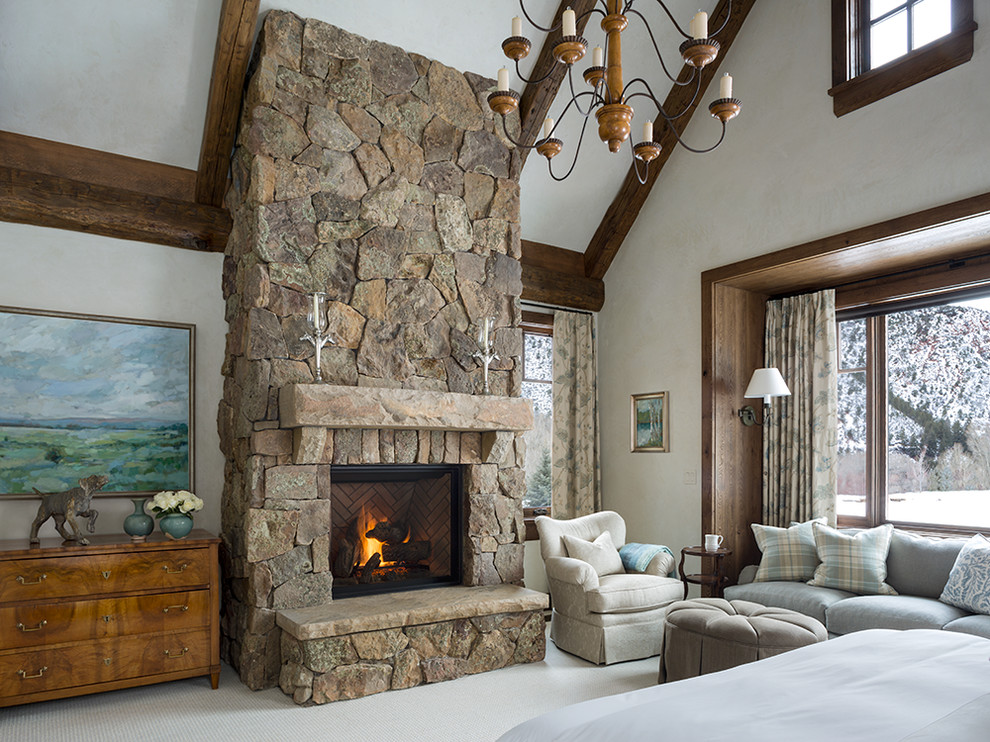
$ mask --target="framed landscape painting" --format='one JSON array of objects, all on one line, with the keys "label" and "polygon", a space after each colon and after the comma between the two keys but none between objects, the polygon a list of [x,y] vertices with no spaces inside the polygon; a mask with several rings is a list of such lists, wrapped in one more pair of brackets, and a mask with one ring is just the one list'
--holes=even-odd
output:
[{"label": "framed landscape painting", "polygon": [[123,495],[153,493],[162,490],[193,489],[193,411],[194,325],[167,323],[0,307],[0,497],[33,497],[34,491],[57,492],[76,486],[79,479],[98,473],[110,477],[100,495]]},{"label": "framed landscape painting", "polygon": [[659,392],[655,393],[631,395],[631,452],[667,452],[669,448],[668,407],[668,392]]}]

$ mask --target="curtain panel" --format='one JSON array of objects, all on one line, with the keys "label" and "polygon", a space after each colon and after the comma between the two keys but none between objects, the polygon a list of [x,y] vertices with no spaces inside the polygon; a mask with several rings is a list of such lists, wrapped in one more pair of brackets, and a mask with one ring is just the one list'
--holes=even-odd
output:
[{"label": "curtain panel", "polygon": [[764,428],[763,523],[780,527],[824,516],[829,524],[835,525],[836,468],[837,462],[837,347],[834,290],[826,290],[768,302],[765,331],[765,366],[779,368],[793,395],[775,401],[772,408],[770,424]]},{"label": "curtain panel", "polygon": [[594,316],[557,310],[554,314],[552,376],[553,417],[552,426],[552,510],[554,518],[569,519],[601,510],[597,376],[597,348]]}]

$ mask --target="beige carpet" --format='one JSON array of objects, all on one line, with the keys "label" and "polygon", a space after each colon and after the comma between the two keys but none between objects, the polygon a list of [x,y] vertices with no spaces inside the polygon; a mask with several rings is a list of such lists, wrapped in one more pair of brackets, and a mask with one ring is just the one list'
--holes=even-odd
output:
[{"label": "beige carpet", "polygon": [[558,650],[548,641],[546,660],[446,682],[313,707],[298,707],[278,689],[253,692],[242,685],[233,670],[225,664],[218,691],[211,690],[206,677],[22,706],[0,708],[0,740],[16,742],[134,742],[202,740],[235,740],[239,742],[266,742],[275,740],[345,742],[364,740],[371,742],[485,742],[494,740],[513,726],[549,710],[584,700],[655,685],[659,659],[653,658],[600,668]]}]

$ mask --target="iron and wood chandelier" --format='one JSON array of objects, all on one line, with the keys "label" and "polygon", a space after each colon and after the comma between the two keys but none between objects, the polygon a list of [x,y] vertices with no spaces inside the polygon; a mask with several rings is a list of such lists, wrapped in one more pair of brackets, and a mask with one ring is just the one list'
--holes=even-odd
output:
[{"label": "iron and wood chandelier", "polygon": [[[565,10],[558,25],[547,29],[534,22],[526,11],[524,0],[519,0],[523,15],[538,30],[549,33],[562,32],[552,52],[557,63],[566,65],[571,96],[557,120],[545,118],[541,138],[532,146],[513,140],[505,125],[505,116],[518,108],[520,95],[510,89],[508,68],[499,69],[497,90],[487,97],[491,109],[501,115],[506,136],[517,146],[536,150],[546,158],[551,177],[559,181],[569,176],[575,167],[588,121],[594,112],[600,137],[612,152],[618,152],[631,133],[634,110],[630,102],[639,97],[648,101],[644,107],[656,106],[656,117],[643,122],[641,142],[631,144],[632,157],[639,183],[646,183],[650,162],[660,154],[661,147],[654,135],[653,121],[658,118],[668,125],[677,142],[687,150],[697,153],[711,152],[724,140],[726,123],[740,113],[741,101],[732,96],[732,78],[727,74],[720,79],[719,97],[710,104],[709,112],[722,123],[721,135],[713,146],[701,149],[688,146],[670,123],[688,113],[696,103],[701,92],[701,70],[716,59],[720,46],[716,38],[731,18],[731,0],[725,22],[713,33],[708,33],[708,14],[700,10],[692,19],[687,33],[679,26],[663,0],[656,0],[679,34],[686,39],[679,47],[681,57],[691,70],[689,78],[680,80],[668,70],[648,21],[634,6],[635,0],[597,0],[597,6],[581,16],[582,20],[592,14],[602,15],[601,26],[606,35],[604,48],[595,46],[592,53],[592,65],[583,72],[583,79],[593,90],[576,92],[573,78],[573,66],[587,55],[588,41],[576,32],[578,17],[570,7]],[[677,86],[695,86],[694,95],[682,111],[667,112],[643,77],[637,77],[623,85],[621,34],[628,27],[630,15],[641,20],[649,36],[664,74]],[[572,164],[563,176],[553,173],[551,159],[562,151],[564,143],[553,134],[572,107],[584,118]],[[512,35],[501,43],[507,58],[514,60],[518,77],[526,84],[538,84],[553,74],[553,68],[543,77],[528,80],[519,70],[519,61],[527,56],[532,43],[522,35],[522,20],[518,17],[512,19]]]}]

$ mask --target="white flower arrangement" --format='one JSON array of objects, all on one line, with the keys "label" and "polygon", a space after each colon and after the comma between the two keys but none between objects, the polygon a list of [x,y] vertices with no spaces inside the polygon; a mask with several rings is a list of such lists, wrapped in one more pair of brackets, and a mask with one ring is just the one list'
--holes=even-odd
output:
[{"label": "white flower arrangement", "polygon": [[161,491],[152,498],[151,505],[151,510],[156,513],[156,518],[160,518],[166,515],[175,514],[190,514],[203,508],[204,504],[203,500],[189,491],[181,490],[179,491]]}]

